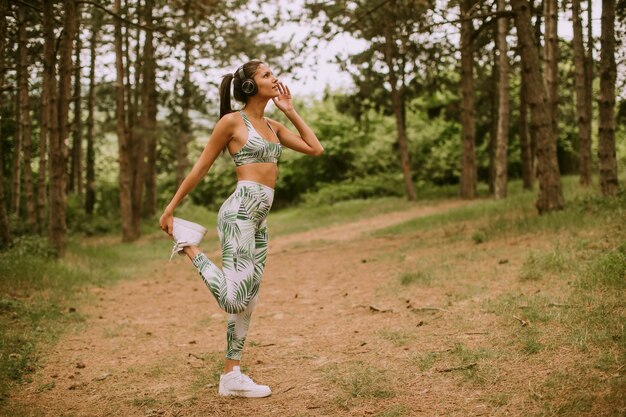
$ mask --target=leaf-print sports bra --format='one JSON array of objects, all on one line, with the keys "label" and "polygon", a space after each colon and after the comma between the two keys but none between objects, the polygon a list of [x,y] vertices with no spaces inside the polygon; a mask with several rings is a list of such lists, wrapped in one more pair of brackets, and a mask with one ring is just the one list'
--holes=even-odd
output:
[{"label": "leaf-print sports bra", "polygon": [[[243,111],[239,111],[248,129],[248,136],[246,142],[242,148],[232,156],[236,166],[239,166],[254,163],[273,163],[277,164],[281,154],[282,148],[280,143],[270,142],[262,137],[254,128]],[[268,122],[268,125],[276,137],[276,133]]]}]

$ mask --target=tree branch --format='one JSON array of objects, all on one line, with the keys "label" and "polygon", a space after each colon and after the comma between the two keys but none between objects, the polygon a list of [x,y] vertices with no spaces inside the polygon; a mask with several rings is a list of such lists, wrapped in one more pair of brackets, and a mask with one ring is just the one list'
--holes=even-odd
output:
[{"label": "tree branch", "polygon": [[20,4],[28,7],[31,8],[39,13],[43,13],[42,9],[38,8],[37,6],[32,4],[25,1],[19,0],[11,0],[12,2]]}]

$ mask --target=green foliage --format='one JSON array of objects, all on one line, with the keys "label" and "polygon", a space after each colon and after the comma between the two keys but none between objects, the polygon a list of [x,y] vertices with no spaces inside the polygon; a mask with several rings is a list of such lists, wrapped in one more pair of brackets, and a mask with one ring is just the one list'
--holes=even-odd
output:
[{"label": "green foliage", "polygon": [[394,196],[401,197],[404,193],[402,180],[402,176],[399,172],[398,174],[380,174],[375,176],[363,177],[358,178],[336,183],[328,183],[321,186],[314,192],[305,193],[302,197],[304,204],[311,205],[318,205],[333,204],[340,201],[378,197]]},{"label": "green foliage", "polygon": [[102,235],[120,230],[120,221],[119,216],[114,215],[120,211],[117,207],[114,211],[112,207],[113,202],[109,199],[114,196],[117,198],[119,206],[119,198],[117,194],[118,188],[112,188],[102,187],[100,194],[100,199],[94,215],[88,215],[84,209],[84,204],[81,198],[76,194],[69,194],[67,200],[67,209],[66,214],[68,231],[71,233],[80,233],[89,236]]}]

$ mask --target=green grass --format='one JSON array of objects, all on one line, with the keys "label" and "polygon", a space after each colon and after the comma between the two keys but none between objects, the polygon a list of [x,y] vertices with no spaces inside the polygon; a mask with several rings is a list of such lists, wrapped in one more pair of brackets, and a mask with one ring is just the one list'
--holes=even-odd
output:
[{"label": "green grass", "polygon": [[[538,215],[535,205],[537,191],[522,190],[520,181],[510,182],[508,198],[500,200],[476,200],[468,205],[430,216],[417,218],[374,232],[374,236],[404,235],[446,227],[454,229],[454,225],[461,225],[472,222],[483,222],[482,226],[466,237],[476,243],[480,243],[499,237],[529,233],[556,232],[567,230],[589,229],[601,226],[626,216],[626,192],[622,192],[618,197],[606,199],[598,196],[597,190],[593,188],[584,189],[578,186],[576,176],[562,177],[564,195],[566,203],[564,210]],[[457,226],[452,235],[461,234],[465,229]],[[603,216],[597,216],[601,211]]]},{"label": "green grass", "polygon": [[433,278],[431,274],[426,272],[420,271],[415,272],[409,272],[401,274],[398,279],[401,285],[406,286],[417,284],[426,285],[431,283]]},{"label": "green grass", "polygon": [[418,367],[420,371],[424,372],[430,370],[437,361],[441,355],[439,352],[430,352],[423,354],[417,354],[413,356],[410,360],[410,362]]},{"label": "green grass", "polygon": [[410,415],[410,409],[406,406],[402,404],[398,404],[400,405],[395,405],[392,407],[382,412],[375,414],[374,417],[401,417]]},{"label": "green grass", "polygon": [[390,341],[394,346],[399,347],[408,345],[415,337],[413,334],[405,330],[400,330],[384,329],[379,332],[379,336],[384,339]]},{"label": "green grass", "polygon": [[384,370],[376,368],[367,363],[358,361],[339,365],[335,364],[322,368],[325,378],[331,383],[336,386],[339,392],[335,399],[336,404],[342,408],[349,409],[354,405],[356,400],[387,398],[394,396],[394,391],[390,387],[390,381],[388,376]]},{"label": "green grass", "polygon": [[54,342],[62,331],[70,327],[82,325],[84,318],[77,307],[83,294],[80,288],[97,285],[109,285],[123,278],[127,278],[150,266],[150,262],[166,258],[169,244],[162,240],[151,240],[137,244],[111,242],[111,237],[105,237],[107,243],[97,245],[89,240],[83,244],[77,239],[70,238],[65,259],[56,260],[43,237],[25,237],[16,240],[12,248],[0,254],[0,306],[0,405],[13,384],[21,381],[40,366],[38,362],[39,352],[46,345]]},{"label": "green grass", "polygon": [[568,258],[558,247],[554,250],[546,253],[530,251],[525,260],[520,272],[519,278],[523,281],[537,281],[546,276],[546,274],[558,274],[567,270],[568,264]]},{"label": "green grass", "polygon": [[495,370],[489,359],[495,356],[493,352],[485,348],[470,348],[461,343],[457,342],[449,353],[451,361],[447,367],[454,368],[458,368],[455,372],[461,373],[465,381],[478,384],[484,384],[495,379]]},{"label": "green grass", "polygon": [[271,213],[268,220],[271,230],[272,236],[277,236],[302,232],[313,229],[368,218],[380,214],[408,209],[416,204],[426,204],[426,202],[410,203],[404,198],[381,198],[343,201],[332,205],[310,206],[298,206],[276,211]]}]

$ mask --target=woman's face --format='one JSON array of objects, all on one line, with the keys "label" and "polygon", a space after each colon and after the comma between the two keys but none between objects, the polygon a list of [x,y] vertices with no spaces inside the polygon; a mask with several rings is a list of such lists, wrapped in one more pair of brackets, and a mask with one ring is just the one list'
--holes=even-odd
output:
[{"label": "woman's face", "polygon": [[260,64],[257,68],[253,78],[257,85],[258,89],[257,95],[260,95],[266,97],[275,97],[279,95],[278,86],[278,80],[271,71],[268,66],[264,64]]}]

